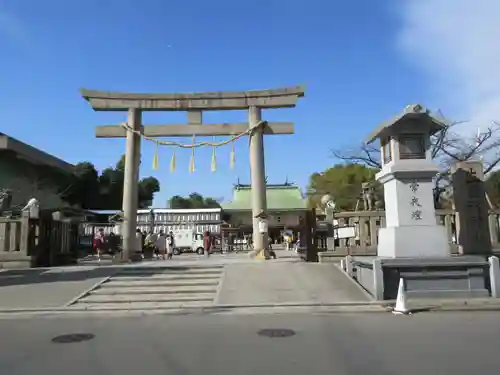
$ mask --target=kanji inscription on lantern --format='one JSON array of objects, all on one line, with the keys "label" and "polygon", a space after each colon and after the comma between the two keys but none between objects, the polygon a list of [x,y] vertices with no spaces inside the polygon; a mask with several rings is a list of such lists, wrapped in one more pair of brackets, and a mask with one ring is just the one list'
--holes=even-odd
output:
[{"label": "kanji inscription on lantern", "polygon": [[414,182],[411,182],[409,186],[413,193],[416,193],[418,191],[419,187],[419,185],[417,181],[412,181]]},{"label": "kanji inscription on lantern", "polygon": [[420,210],[416,210],[412,212],[411,218],[414,220],[422,220],[422,211]]},{"label": "kanji inscription on lantern", "polygon": [[412,181],[409,185],[411,191],[412,191],[413,195],[411,198],[410,205],[412,206],[412,210],[411,219],[414,220],[422,220],[422,210],[420,209],[422,206],[419,201],[419,199],[416,195],[419,189],[419,185],[417,181]]},{"label": "kanji inscription on lantern", "polygon": [[422,207],[420,203],[419,202],[419,198],[415,196],[413,197],[412,198],[410,204],[414,207]]}]

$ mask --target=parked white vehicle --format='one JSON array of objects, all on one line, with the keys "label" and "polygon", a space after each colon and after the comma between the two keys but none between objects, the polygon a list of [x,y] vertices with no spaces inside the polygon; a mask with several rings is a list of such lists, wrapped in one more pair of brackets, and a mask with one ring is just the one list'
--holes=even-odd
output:
[{"label": "parked white vehicle", "polygon": [[185,230],[180,230],[173,232],[174,238],[174,255],[179,255],[184,252],[195,252],[201,255],[204,253],[203,240],[203,234],[193,232],[190,228]]}]

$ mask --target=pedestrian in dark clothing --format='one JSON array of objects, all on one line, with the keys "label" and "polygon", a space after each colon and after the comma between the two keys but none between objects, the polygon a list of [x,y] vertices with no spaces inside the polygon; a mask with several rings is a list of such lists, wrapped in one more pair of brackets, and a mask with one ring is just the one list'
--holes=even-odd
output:
[{"label": "pedestrian in dark clothing", "polygon": [[172,259],[173,254],[175,246],[174,235],[172,231],[170,231],[166,239],[166,243],[167,259]]},{"label": "pedestrian in dark clothing", "polygon": [[212,244],[212,239],[209,231],[207,231],[204,233],[203,244],[205,257],[207,257],[207,259],[210,255],[210,252]]}]

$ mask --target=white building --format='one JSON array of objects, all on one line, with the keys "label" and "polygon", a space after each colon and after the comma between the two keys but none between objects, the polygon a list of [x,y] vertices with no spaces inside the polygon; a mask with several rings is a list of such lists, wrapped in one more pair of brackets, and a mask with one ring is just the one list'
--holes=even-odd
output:
[{"label": "white building", "polygon": [[201,233],[208,231],[214,234],[220,233],[220,226],[222,213],[220,208],[213,208],[209,209],[166,209],[138,210],[137,223],[137,227],[143,231],[150,231],[152,217],[154,217],[154,231],[158,232],[161,230],[168,232],[172,231],[190,229],[197,233]]}]

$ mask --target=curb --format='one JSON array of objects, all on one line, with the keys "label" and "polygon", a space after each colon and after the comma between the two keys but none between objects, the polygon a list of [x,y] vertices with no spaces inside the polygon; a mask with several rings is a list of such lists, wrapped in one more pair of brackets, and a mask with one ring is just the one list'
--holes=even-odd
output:
[{"label": "curb", "polygon": [[[0,310],[0,318],[23,316],[77,315],[88,314],[108,314],[125,313],[156,314],[175,315],[198,315],[228,313],[236,312],[249,309],[246,307],[230,307],[232,308],[217,306],[211,307],[189,308],[166,308],[162,307],[145,309],[140,307],[136,308],[91,309],[82,308],[38,309],[22,309]],[[387,311],[383,308],[377,309],[341,308],[349,306],[336,306],[326,307],[325,305],[324,310],[320,309],[316,311],[306,311],[312,313],[384,313]],[[268,308],[275,309],[290,308],[290,306],[274,306]],[[309,308],[308,306],[302,306],[298,305],[291,307],[296,309]],[[259,314],[259,311],[250,311],[250,313]],[[265,309],[265,307],[257,308],[259,310]],[[271,311],[271,313],[279,312],[281,311]],[[286,313],[295,311],[283,311]]]},{"label": "curb", "polygon": [[[111,279],[113,275],[111,275],[102,279],[80,294],[72,299],[63,306],[68,307],[75,304],[81,299],[85,297],[91,293],[93,291],[97,289],[103,284],[110,280]],[[3,311],[1,310],[0,310],[1,313]]]},{"label": "curb", "polygon": [[[84,307],[70,307],[69,304],[65,306],[53,308],[22,308],[0,309],[0,315],[14,317],[18,314],[41,315],[59,314],[96,313],[116,312],[131,313],[171,314],[178,315],[222,313],[236,312],[251,309],[258,315],[258,310],[275,309],[313,309],[312,313],[385,313],[391,310],[391,301],[370,301],[366,302],[313,303],[277,303],[255,304],[218,304],[207,307],[187,307],[183,308],[175,307],[171,308],[159,307],[155,308],[129,307],[124,306],[110,309],[91,309]],[[473,304],[461,302],[455,303],[433,304],[416,304],[410,308],[414,313],[423,312],[447,312],[500,311],[500,303],[492,304]]]},{"label": "curb", "polygon": [[213,300],[214,305],[219,305],[219,301],[222,290],[226,276],[227,271],[226,267],[224,267],[219,278],[219,282],[217,286],[215,294]]},{"label": "curb", "polygon": [[375,301],[374,296],[367,291],[362,285],[355,280],[342,268],[340,263],[333,263],[333,266],[337,268],[349,281],[355,284],[357,288],[361,291],[368,300]]},{"label": "curb", "polygon": [[[188,307],[182,308],[183,311],[192,310],[199,311],[203,311],[236,309],[259,308],[272,308],[295,307],[328,307],[332,308],[337,307],[368,307],[379,306],[383,308],[385,304],[365,302],[341,302],[339,303],[331,303],[327,304],[317,303],[278,303],[274,304],[270,303],[262,304],[215,304],[212,306],[196,308]],[[108,309],[93,309],[72,307],[68,304],[61,307],[29,308],[0,309],[0,314],[9,313],[19,313],[54,312],[59,313],[63,312],[92,311],[137,311],[160,310],[171,310],[164,307],[154,307],[146,309],[139,307],[128,307]],[[172,308],[172,310],[176,310],[180,308]]]}]

